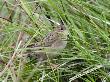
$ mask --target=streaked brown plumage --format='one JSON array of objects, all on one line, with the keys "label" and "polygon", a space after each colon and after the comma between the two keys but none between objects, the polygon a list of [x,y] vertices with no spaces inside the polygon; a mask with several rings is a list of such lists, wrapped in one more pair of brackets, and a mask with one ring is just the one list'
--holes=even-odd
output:
[{"label": "streaked brown plumage", "polygon": [[[53,54],[52,53],[57,51],[60,50],[64,49],[66,46],[67,42],[67,38],[68,32],[65,27],[64,25],[59,25],[55,28],[54,28],[52,32],[49,32],[41,42],[37,43],[34,45],[28,46],[32,48],[41,47],[48,48],[49,50],[49,52],[51,52],[51,56],[53,56]],[[34,56],[31,54],[33,53],[35,57],[36,55],[35,59],[36,58],[39,60],[37,61],[42,61],[48,58],[47,57],[48,53],[47,55],[46,52],[42,52],[41,50],[42,50],[41,48],[38,52],[34,51],[29,54],[30,55]],[[50,53],[49,55],[50,58]]]}]

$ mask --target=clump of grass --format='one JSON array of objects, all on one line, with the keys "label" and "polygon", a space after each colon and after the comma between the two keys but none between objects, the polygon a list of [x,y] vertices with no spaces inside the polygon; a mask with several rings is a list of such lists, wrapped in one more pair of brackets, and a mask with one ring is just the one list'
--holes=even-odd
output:
[{"label": "clump of grass", "polygon": [[[37,0],[33,1],[21,0],[18,1],[14,0],[10,0],[6,1],[0,1],[0,35],[0,81],[21,82],[31,82],[35,81],[40,82],[71,82],[77,80],[79,81],[77,82],[102,82],[104,81],[109,82],[110,80],[110,76],[109,72],[110,66],[109,62],[110,62],[110,28],[109,29],[110,23],[110,11],[109,0],[54,0]],[[34,43],[35,43],[42,40],[42,39],[48,32],[52,30],[54,25],[49,21],[49,18],[55,21],[58,21],[63,20],[68,30],[69,30],[68,43],[66,47],[63,51],[58,53],[59,55],[52,59],[44,61],[46,63],[40,66],[37,66],[37,62],[33,59],[29,59],[24,57],[23,56],[27,48],[26,48],[29,44]],[[55,67],[51,67],[52,63],[58,65]]]}]

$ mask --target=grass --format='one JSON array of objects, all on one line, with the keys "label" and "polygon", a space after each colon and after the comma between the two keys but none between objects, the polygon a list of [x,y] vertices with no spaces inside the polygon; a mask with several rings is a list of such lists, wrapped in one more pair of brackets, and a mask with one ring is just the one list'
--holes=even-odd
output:
[{"label": "grass", "polygon": [[[110,17],[110,1],[108,0],[8,0],[6,1],[0,1],[0,81],[5,82],[60,82],[74,82],[78,79],[78,82],[110,82],[110,76],[109,72],[110,68]],[[41,41],[44,36],[49,32],[52,30],[53,26],[46,17],[51,17],[51,19],[57,22],[58,22],[62,19],[64,22],[66,26],[69,31],[68,39],[68,43],[65,49],[61,52],[55,53],[59,55],[54,58],[46,60],[43,65],[38,66],[36,60],[23,57],[28,45],[34,43]],[[52,66],[52,64],[56,64],[58,66]]]}]

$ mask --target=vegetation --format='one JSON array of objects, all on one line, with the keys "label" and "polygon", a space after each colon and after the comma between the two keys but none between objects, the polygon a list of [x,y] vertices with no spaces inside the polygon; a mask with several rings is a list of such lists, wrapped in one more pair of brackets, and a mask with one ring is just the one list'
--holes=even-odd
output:
[{"label": "vegetation", "polygon": [[[0,81],[5,82],[110,82],[110,27],[110,0],[0,0]],[[64,20],[65,25],[69,31],[68,39],[67,41],[68,43],[65,49],[61,52],[55,53],[58,55],[57,56],[51,59],[45,60],[43,64],[38,66],[38,64],[36,60],[32,58],[28,58],[24,56],[28,45],[41,41],[44,36],[53,29],[54,25],[48,20],[50,19],[59,22],[60,20]]]}]

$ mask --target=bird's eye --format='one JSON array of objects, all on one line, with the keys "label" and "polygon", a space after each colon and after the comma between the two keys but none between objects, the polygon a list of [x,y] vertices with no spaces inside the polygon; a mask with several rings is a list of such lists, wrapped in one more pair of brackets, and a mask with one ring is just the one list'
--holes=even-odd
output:
[{"label": "bird's eye", "polygon": [[61,29],[62,30],[63,30],[62,26]]}]

